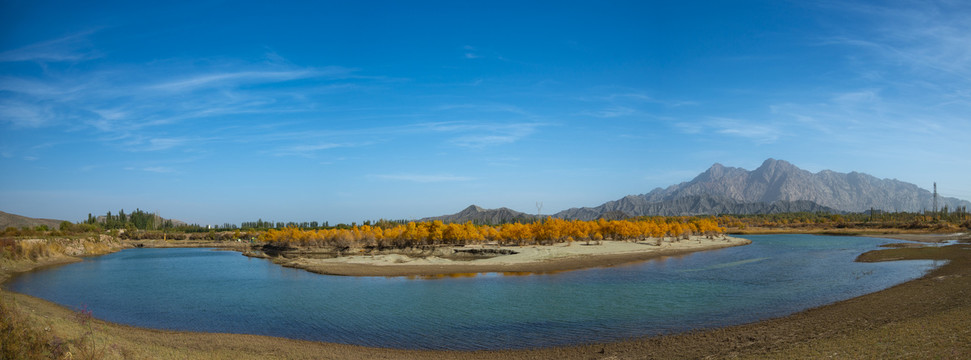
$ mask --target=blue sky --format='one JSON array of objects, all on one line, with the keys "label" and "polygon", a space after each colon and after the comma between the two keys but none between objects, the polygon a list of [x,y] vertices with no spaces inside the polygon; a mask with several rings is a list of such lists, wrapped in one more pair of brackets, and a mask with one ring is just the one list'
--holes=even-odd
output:
[{"label": "blue sky", "polygon": [[319,2],[276,4],[265,2],[193,1],[184,3],[4,1],[0,2],[0,172],[0,210],[30,216],[81,221],[87,214],[139,208],[189,222],[217,224],[255,220],[348,222],[382,218],[407,219],[457,212],[470,204],[536,213],[535,203],[542,200],[544,214],[642,193],[690,179],[716,162],[752,170],[767,158],[785,159],[806,170],[858,171],[930,187],[935,180],[942,194],[971,200],[971,5],[961,1],[895,2],[810,1],[616,2]]}]

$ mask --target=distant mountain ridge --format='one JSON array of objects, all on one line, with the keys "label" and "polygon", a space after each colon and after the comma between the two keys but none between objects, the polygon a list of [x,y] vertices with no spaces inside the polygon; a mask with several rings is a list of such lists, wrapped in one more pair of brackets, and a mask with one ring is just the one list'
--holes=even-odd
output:
[{"label": "distant mountain ridge", "polygon": [[[917,212],[933,209],[933,193],[912,184],[893,179],[881,179],[859,172],[842,173],[826,170],[815,173],[801,169],[788,162],[769,158],[760,167],[751,171],[735,167],[726,167],[717,163],[690,181],[654,190],[646,194],[632,195],[594,207],[570,208],[551,216],[566,219],[593,220],[601,218],[619,219],[637,216],[657,216],[740,214],[760,214],[794,212],[826,212],[830,213],[863,212],[873,209],[890,212]],[[504,208],[488,210],[474,205],[456,214],[423,219],[450,222],[466,222],[499,223],[535,219],[535,216]],[[971,207],[971,202],[954,198],[938,196],[938,208],[948,207],[953,210],[962,207]]]},{"label": "distant mountain ridge", "polygon": [[[758,202],[797,201],[804,200],[845,212],[862,212],[872,209],[893,212],[917,212],[933,209],[933,193],[912,184],[893,179],[880,179],[870,175],[856,172],[842,173],[826,170],[814,173],[799,168],[785,161],[769,158],[758,168],[752,171],[716,164],[692,180],[662,189],[657,189],[641,196],[650,203],[695,195],[707,195],[723,197],[745,203]],[[961,206],[971,206],[971,202],[954,198],[938,196],[938,208],[948,207],[953,210]]]},{"label": "distant mountain ridge", "polygon": [[20,228],[25,227],[35,227],[39,225],[44,225],[52,229],[57,229],[64,220],[34,218],[8,213],[0,211],[0,230],[5,229],[8,227]]},{"label": "distant mountain ridge", "polygon": [[462,223],[469,222],[485,224],[496,224],[509,223],[518,221],[522,222],[535,220],[536,216],[520,212],[503,207],[498,209],[485,209],[475,205],[471,205],[465,209],[455,214],[424,218],[420,221],[433,221],[437,220],[449,223]]},{"label": "distant mountain ridge", "polygon": [[[741,202],[733,199],[708,195],[694,195],[653,202],[647,200],[641,196],[630,195],[621,199],[609,202],[596,207],[572,208],[556,213],[554,217],[566,219],[589,220],[595,220],[601,218],[625,218],[637,216],[680,216],[730,214],[763,214],[797,212],[816,212],[841,213],[842,211],[819,205],[810,201],[800,200],[795,201],[753,202]],[[609,217],[604,214],[615,214]]]}]

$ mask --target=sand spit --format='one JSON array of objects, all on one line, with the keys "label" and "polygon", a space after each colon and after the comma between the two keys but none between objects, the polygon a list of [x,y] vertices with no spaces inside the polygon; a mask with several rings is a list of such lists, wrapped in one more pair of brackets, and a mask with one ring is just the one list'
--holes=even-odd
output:
[{"label": "sand spit", "polygon": [[506,252],[511,254],[469,260],[440,256],[410,256],[406,254],[353,255],[322,259],[296,256],[271,258],[275,262],[283,266],[303,269],[320,274],[352,276],[426,276],[494,272],[523,272],[540,273],[573,270],[585,268],[610,266],[660,257],[749,244],[751,240],[729,237],[718,237],[713,239],[697,236],[686,240],[657,242],[652,239],[640,242],[604,241],[599,244],[592,242],[589,246],[582,242],[541,246],[499,247],[486,245],[448,248],[437,253],[448,254],[477,249]]}]

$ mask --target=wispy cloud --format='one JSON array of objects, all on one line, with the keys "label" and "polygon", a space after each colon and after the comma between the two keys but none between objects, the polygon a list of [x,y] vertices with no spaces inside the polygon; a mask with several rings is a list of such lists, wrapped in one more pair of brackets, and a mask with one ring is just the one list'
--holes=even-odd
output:
[{"label": "wispy cloud", "polygon": [[271,153],[276,156],[294,156],[311,157],[315,155],[320,151],[344,147],[360,146],[353,144],[323,143],[315,143],[311,144],[306,144],[285,146],[275,150]]},{"label": "wispy cloud", "polygon": [[493,146],[514,143],[535,133],[538,128],[547,124],[533,122],[521,123],[463,122],[447,122],[443,123],[431,123],[422,125],[433,131],[457,134],[447,142],[462,147],[479,149]]},{"label": "wispy cloud", "polygon": [[520,115],[529,115],[529,113],[520,107],[514,105],[499,103],[461,103],[459,104],[451,104],[441,105],[435,108],[436,111],[452,111],[472,113],[481,113],[502,112]]},{"label": "wispy cloud", "polygon": [[383,174],[379,175],[373,175],[372,177],[380,179],[421,183],[459,182],[475,180],[471,177],[461,176],[446,174]]},{"label": "wispy cloud", "polygon": [[55,116],[53,111],[49,104],[37,103],[33,103],[12,99],[0,99],[0,122],[7,122],[16,127],[27,128],[36,128],[44,126],[50,123]]},{"label": "wispy cloud", "polygon": [[679,100],[658,98],[636,89],[607,89],[620,91],[610,92],[605,95],[585,97],[586,101],[605,101],[614,104],[653,104],[671,107],[677,107],[693,105],[697,105],[699,102],[688,100]]},{"label": "wispy cloud", "polygon": [[770,124],[726,118],[713,118],[706,123],[713,128],[716,133],[733,136],[742,137],[761,144],[773,143],[777,141],[783,133],[782,129],[777,126]]},{"label": "wispy cloud", "polygon": [[752,120],[745,120],[721,117],[709,117],[705,119],[697,122],[680,122],[672,125],[677,129],[684,133],[689,134],[710,133],[743,138],[758,144],[766,144],[773,143],[777,141],[786,134],[786,130],[784,126],[769,122]]},{"label": "wispy cloud", "polygon": [[[8,123],[14,127],[39,128],[58,126],[73,131],[84,128],[97,134],[92,138],[133,151],[158,151],[180,148],[192,142],[210,141],[218,137],[186,134],[184,129],[200,129],[196,126],[178,128],[171,125],[197,120],[212,124],[224,123],[236,118],[259,116],[263,118],[309,112],[315,108],[319,97],[337,92],[360,91],[355,87],[332,88],[350,82],[375,81],[356,77],[357,69],[336,66],[302,67],[280,60],[269,63],[257,63],[228,60],[202,62],[168,59],[137,66],[122,64],[105,64],[86,71],[69,71],[51,66],[40,74],[8,74],[0,77],[0,123]],[[1,58],[5,61],[43,61],[91,59],[97,51],[79,51],[89,34],[85,33],[4,52]],[[292,152],[307,152],[313,150],[294,148]]]},{"label": "wispy cloud", "polygon": [[611,87],[604,89],[594,89],[590,91],[593,95],[585,95],[578,98],[582,102],[590,105],[590,109],[580,111],[579,115],[586,117],[605,118],[642,118],[647,117],[656,118],[658,109],[669,109],[699,104],[697,102],[684,100],[660,99],[636,89]]},{"label": "wispy cloud", "polygon": [[591,116],[599,118],[610,118],[621,117],[631,115],[637,112],[635,109],[629,107],[619,106],[613,106],[597,111],[587,111],[582,114],[586,115]]},{"label": "wispy cloud", "polygon": [[187,142],[187,139],[181,138],[154,138],[148,140],[148,146],[143,150],[150,151],[154,151],[167,150],[172,148],[181,146]]},{"label": "wispy cloud", "polygon": [[143,171],[157,173],[175,173],[176,171],[175,169],[168,167],[158,166],[155,166],[151,167],[147,167],[140,169]]},{"label": "wispy cloud", "polygon": [[146,89],[179,92],[193,91],[202,88],[210,88],[230,86],[252,83],[269,83],[318,77],[337,77],[350,75],[355,70],[334,66],[321,70],[303,69],[283,71],[265,70],[254,70],[231,72],[201,73],[177,80],[150,85]]},{"label": "wispy cloud", "polygon": [[820,40],[822,45],[843,45],[861,50],[860,56],[866,56],[866,63],[872,68],[874,64],[893,67],[895,71],[905,70],[926,76],[947,76],[952,80],[971,81],[971,20],[967,17],[966,4],[959,2],[943,1],[875,3],[867,2],[823,2],[823,7],[842,13],[860,17],[862,25]]},{"label": "wispy cloud", "polygon": [[967,114],[971,114],[971,40],[971,21],[965,3],[945,1],[898,2],[819,1],[813,2],[827,15],[834,14],[850,21],[830,22],[826,34],[820,36],[816,45],[843,55],[838,61],[840,73],[855,73],[856,77],[842,78],[828,87],[800,91],[802,96],[771,104],[767,116],[752,116],[760,122],[723,121],[708,124],[720,129],[718,133],[774,141],[785,138],[808,139],[844,149],[860,148],[869,154],[892,154],[901,160],[918,161],[913,149],[914,145],[951,148],[964,146],[971,130]]},{"label": "wispy cloud", "polygon": [[533,132],[533,128],[527,128],[518,129],[501,134],[466,135],[451,140],[451,143],[459,146],[473,148],[481,148],[493,146],[513,143],[529,135]]},{"label": "wispy cloud", "polygon": [[101,53],[93,49],[89,37],[96,31],[86,31],[52,40],[41,42],[10,50],[0,53],[0,62],[20,62],[25,61],[48,62],[74,62],[95,59],[101,57]]},{"label": "wispy cloud", "polygon": [[484,120],[446,121],[419,123],[414,126],[414,130],[451,134],[450,139],[446,142],[457,146],[476,149],[513,143],[532,135],[541,127],[551,125],[542,121],[540,117],[518,106],[501,103],[460,103],[441,105],[433,110],[448,117],[457,118],[501,118],[505,120]]},{"label": "wispy cloud", "polygon": [[464,53],[464,57],[467,59],[477,59],[482,57],[476,53],[476,48],[472,46],[467,45],[463,47]]}]

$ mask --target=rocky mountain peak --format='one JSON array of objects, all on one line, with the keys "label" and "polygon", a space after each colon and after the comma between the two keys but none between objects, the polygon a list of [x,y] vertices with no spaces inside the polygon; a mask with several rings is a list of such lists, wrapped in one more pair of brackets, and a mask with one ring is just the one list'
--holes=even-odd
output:
[{"label": "rocky mountain peak", "polygon": [[721,163],[715,163],[702,175],[706,175],[710,178],[718,178],[724,175],[726,169]]},{"label": "rocky mountain peak", "polygon": [[478,206],[474,204],[473,204],[461,211],[460,213],[477,213],[482,212],[485,210],[483,208]]},{"label": "rocky mountain peak", "polygon": [[[691,181],[675,185],[644,195],[645,200],[657,202],[692,196],[706,195],[731,199],[741,202],[808,201],[841,211],[858,212],[872,208],[887,211],[921,211],[932,207],[931,193],[912,184],[890,179],[879,179],[867,174],[858,172],[842,173],[826,170],[814,173],[801,169],[786,161],[769,158],[758,168],[752,171],[715,165]],[[971,204],[967,201],[951,198],[945,198],[940,201],[952,208]]]},{"label": "rocky mountain peak", "polygon": [[463,223],[469,221],[487,224],[499,224],[520,221],[531,221],[535,219],[535,216],[516,211],[505,207],[494,209],[485,209],[476,205],[470,205],[470,206],[455,214],[432,217],[421,219],[423,221],[429,221],[438,220],[449,223]]},{"label": "rocky mountain peak", "polygon": [[[933,205],[932,193],[915,185],[893,179],[881,179],[859,172],[842,173],[826,170],[815,173],[801,169],[786,161],[769,158],[760,167],[751,171],[735,167],[727,167],[717,163],[690,181],[656,189],[644,195],[629,195],[617,200],[609,201],[599,206],[568,209],[552,215],[557,218],[590,220],[600,218],[619,218],[633,216],[654,215],[742,214],[789,212],[862,212],[872,209],[893,212],[916,212],[931,209]],[[538,217],[505,208],[485,209],[472,205],[458,214],[431,218],[454,222],[475,221],[494,224],[529,220]],[[971,207],[971,202],[954,198],[940,197],[938,206],[954,209],[965,206]]]},{"label": "rocky mountain peak", "polygon": [[761,166],[751,173],[762,175],[767,178],[775,178],[786,175],[790,173],[797,172],[802,170],[786,161],[769,158],[770,159],[765,160]]}]

